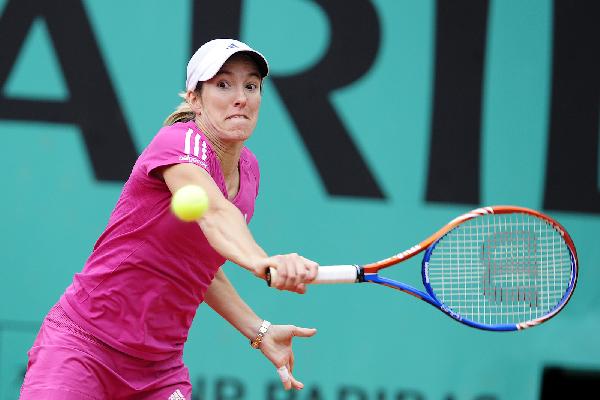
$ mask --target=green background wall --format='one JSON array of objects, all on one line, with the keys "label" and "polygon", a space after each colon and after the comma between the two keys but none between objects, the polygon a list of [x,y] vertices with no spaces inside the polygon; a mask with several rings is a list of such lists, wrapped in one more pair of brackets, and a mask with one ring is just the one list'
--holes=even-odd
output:
[{"label": "green background wall", "polygon": [[[280,95],[268,78],[265,84],[261,120],[248,145],[258,156],[262,173],[261,191],[251,229],[268,253],[298,252],[323,264],[369,262],[408,248],[459,214],[480,205],[511,204],[543,209],[551,83],[553,2],[545,0],[490,0],[481,111],[481,170],[480,203],[470,204],[425,201],[433,98],[436,1],[373,1],[381,27],[381,42],[375,62],[364,77],[332,93],[330,100],[386,196],[385,200],[329,195]],[[185,359],[191,371],[196,399],[462,399],[539,399],[544,367],[600,370],[600,328],[599,245],[600,213],[545,210],[568,228],[577,246],[581,268],[577,290],[564,312],[545,325],[527,331],[505,334],[482,332],[458,324],[426,304],[388,289],[366,286],[313,287],[303,296],[274,291],[236,266],[227,264],[224,268],[244,298],[262,316],[272,321],[319,328],[315,338],[295,341],[296,374],[308,387],[294,395],[280,390],[274,368],[231,327],[203,304],[198,311],[186,348]],[[0,238],[0,399],[16,399],[26,362],[26,354],[43,317],[84,264],[120,193],[122,183],[96,179],[78,124],[53,123],[6,117],[0,118],[0,168],[2,175]],[[82,2],[138,154],[161,126],[162,120],[178,103],[191,46],[191,1],[96,1]],[[326,54],[331,33],[329,20],[318,3],[306,0],[248,0],[242,2],[240,38],[268,56],[274,76],[294,75],[311,67]],[[36,18],[1,90],[2,98],[65,102],[71,97],[45,18]],[[393,277],[419,284],[419,265],[417,260],[390,272]],[[315,120],[313,125],[334,158],[337,152]],[[9,38],[0,36],[0,57]],[[0,14],[10,1],[0,0]],[[348,62],[361,54],[348,54]]]}]

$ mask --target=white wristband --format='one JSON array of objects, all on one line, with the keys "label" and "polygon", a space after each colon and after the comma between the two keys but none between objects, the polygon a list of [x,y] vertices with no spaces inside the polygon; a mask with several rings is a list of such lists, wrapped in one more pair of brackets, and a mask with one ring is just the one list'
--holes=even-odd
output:
[{"label": "white wristband", "polygon": [[250,341],[251,347],[257,349],[259,348],[264,336],[268,330],[271,325],[270,321],[264,320],[263,321],[259,329],[259,331],[255,339]]}]

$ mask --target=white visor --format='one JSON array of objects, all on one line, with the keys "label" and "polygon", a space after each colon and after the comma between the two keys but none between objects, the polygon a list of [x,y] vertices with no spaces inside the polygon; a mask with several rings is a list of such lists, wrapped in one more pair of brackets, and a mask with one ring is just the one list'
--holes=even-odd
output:
[{"label": "white visor", "polygon": [[259,52],[254,50],[244,43],[233,39],[214,39],[204,44],[197,50],[188,63],[187,68],[187,72],[186,89],[194,91],[199,81],[200,83],[208,80],[215,76],[225,62],[234,54],[240,52],[246,52],[256,63],[260,73],[263,78],[268,75],[268,63],[265,57]]}]

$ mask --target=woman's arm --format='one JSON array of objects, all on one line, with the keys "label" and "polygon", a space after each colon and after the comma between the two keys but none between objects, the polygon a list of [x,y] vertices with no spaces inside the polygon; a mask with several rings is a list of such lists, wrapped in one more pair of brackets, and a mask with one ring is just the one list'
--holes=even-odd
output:
[{"label": "woman's arm", "polygon": [[165,168],[162,172],[162,177],[173,194],[180,188],[189,184],[195,184],[204,188],[207,194],[209,202],[208,210],[198,222],[204,234],[212,247],[224,257],[250,271],[258,277],[263,278],[268,267],[275,268],[278,273],[277,282],[271,283],[275,288],[303,293],[306,289],[305,283],[313,280],[316,276],[318,264],[296,254],[279,255],[271,257],[257,244],[249,230],[246,221],[241,213],[230,201],[225,198],[209,174],[201,168],[191,164],[178,164]]},{"label": "woman's arm", "polygon": [[208,305],[238,330],[243,335],[249,339],[253,339],[256,335],[261,325],[262,321],[255,313],[241,298],[226,276],[223,270],[219,269],[204,296],[204,302]]},{"label": "woman's arm", "polygon": [[[259,318],[251,308],[243,301],[227,278],[224,272],[220,269],[206,292],[204,300],[208,305],[250,340],[255,338],[263,320]],[[301,390],[304,385],[293,377],[294,358],[292,347],[292,340],[293,336],[306,337],[314,335],[317,330],[285,325],[271,325],[259,347],[263,353],[275,366],[279,370],[284,367],[290,372],[287,380],[282,377],[283,385],[286,390],[293,388]]]}]

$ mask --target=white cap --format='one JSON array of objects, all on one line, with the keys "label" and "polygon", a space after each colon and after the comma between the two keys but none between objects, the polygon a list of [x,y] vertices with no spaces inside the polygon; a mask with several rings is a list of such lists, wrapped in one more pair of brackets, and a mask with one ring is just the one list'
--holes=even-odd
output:
[{"label": "white cap", "polygon": [[188,63],[187,68],[186,90],[195,90],[197,83],[206,81],[215,76],[225,62],[234,54],[240,52],[245,52],[254,59],[263,78],[268,75],[268,64],[266,59],[259,51],[254,50],[244,43],[233,39],[214,39],[204,44],[197,50]]}]

